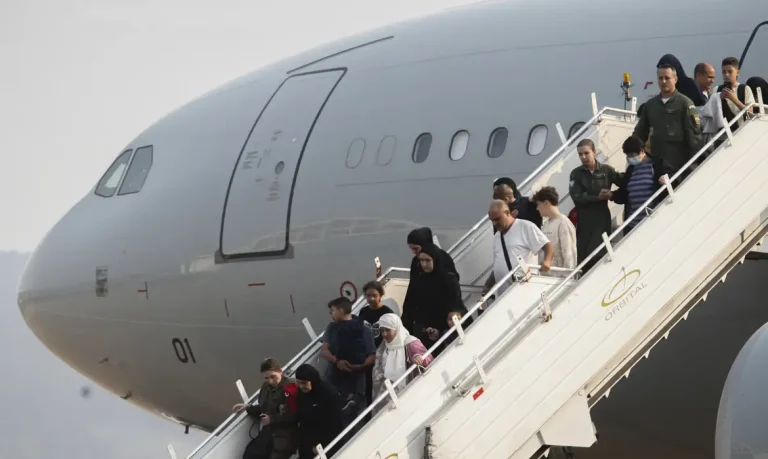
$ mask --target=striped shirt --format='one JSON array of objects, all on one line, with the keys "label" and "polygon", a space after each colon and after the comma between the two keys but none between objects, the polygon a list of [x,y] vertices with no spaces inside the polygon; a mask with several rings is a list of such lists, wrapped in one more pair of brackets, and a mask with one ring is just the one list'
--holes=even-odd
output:
[{"label": "striped shirt", "polygon": [[[639,208],[640,208],[647,199],[651,197],[654,192],[654,174],[652,161],[648,160],[635,167],[627,186],[628,198],[628,216],[635,212]],[[644,211],[628,224],[628,228],[633,228],[643,220],[647,215]]]}]

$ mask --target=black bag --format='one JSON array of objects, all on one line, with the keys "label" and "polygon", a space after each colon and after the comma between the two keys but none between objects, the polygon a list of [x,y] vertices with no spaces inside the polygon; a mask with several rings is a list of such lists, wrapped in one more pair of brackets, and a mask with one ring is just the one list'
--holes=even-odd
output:
[{"label": "black bag", "polygon": [[[505,260],[507,266],[510,273],[513,269],[510,258],[508,253],[507,248],[505,243],[504,234],[500,234],[501,243]],[[497,283],[500,279],[496,279]]]},{"label": "black bag", "polygon": [[[250,441],[246,447],[243,455],[243,459],[269,459],[274,446],[274,441],[271,429],[265,427],[259,432],[257,436]],[[260,421],[256,421],[257,424]]]},{"label": "black bag", "polygon": [[[729,106],[726,102],[722,102],[722,111],[725,119],[730,122],[736,117],[736,113],[733,113]],[[745,103],[746,89],[745,84],[740,84],[737,88],[737,98],[740,102]],[[719,85],[717,93],[721,92],[724,88],[724,85]]]}]

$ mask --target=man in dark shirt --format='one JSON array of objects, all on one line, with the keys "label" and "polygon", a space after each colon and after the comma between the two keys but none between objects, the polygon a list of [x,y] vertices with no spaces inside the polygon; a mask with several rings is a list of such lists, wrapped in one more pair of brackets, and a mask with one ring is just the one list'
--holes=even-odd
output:
[{"label": "man in dark shirt", "polygon": [[704,98],[704,103],[708,102],[712,94],[712,91],[716,75],[714,67],[710,64],[703,62],[696,65],[694,72],[694,78],[698,88]]},{"label": "man in dark shirt", "polygon": [[345,418],[350,422],[366,405],[365,373],[375,364],[375,351],[373,337],[370,329],[364,325],[363,321],[352,315],[352,303],[347,297],[339,297],[327,303],[333,320],[325,332],[320,357],[334,365],[330,376],[333,384],[346,403]]},{"label": "man in dark shirt", "polygon": [[531,202],[529,198],[522,196],[518,190],[516,184],[511,178],[506,177],[502,177],[495,180],[493,186],[493,199],[499,199],[507,202],[514,218],[531,221],[539,228],[541,228],[542,222],[542,218],[536,208],[536,205]]}]

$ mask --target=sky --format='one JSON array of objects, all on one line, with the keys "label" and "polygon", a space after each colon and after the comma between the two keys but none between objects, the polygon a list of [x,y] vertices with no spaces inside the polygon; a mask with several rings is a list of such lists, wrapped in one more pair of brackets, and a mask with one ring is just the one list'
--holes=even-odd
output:
[{"label": "sky", "polygon": [[[278,1],[122,0],[0,0],[0,211],[3,218],[0,227],[0,368],[4,368],[0,384],[0,459],[29,459],[51,456],[82,459],[164,457],[166,443],[173,443],[179,455],[187,455],[205,436],[195,430],[185,437],[182,428],[119,399],[87,381],[48,351],[25,326],[15,302],[16,284],[28,254],[45,234],[92,187],[127,143],[153,122],[192,99],[228,81],[301,50],[382,25],[477,1],[467,0],[282,0]],[[83,387],[91,389],[88,398],[80,396]]]},{"label": "sky", "polygon": [[213,88],[274,61],[340,37],[478,0],[288,0],[272,1],[220,0],[215,2],[196,0],[0,0],[0,197],[0,209],[4,216],[0,231],[0,250],[30,251],[65,212],[92,188],[112,161],[138,133],[169,112]]},{"label": "sky", "polygon": [[[186,436],[182,427],[132,405],[95,385],[59,360],[40,343],[25,324],[15,301],[17,281],[28,255],[0,251],[0,367],[3,371],[0,386],[0,459],[38,459],[53,456],[64,459],[126,459],[167,457],[166,446],[170,442],[180,455],[191,452],[205,437],[204,433],[193,430]],[[84,388],[90,391],[87,397],[81,396]]]}]

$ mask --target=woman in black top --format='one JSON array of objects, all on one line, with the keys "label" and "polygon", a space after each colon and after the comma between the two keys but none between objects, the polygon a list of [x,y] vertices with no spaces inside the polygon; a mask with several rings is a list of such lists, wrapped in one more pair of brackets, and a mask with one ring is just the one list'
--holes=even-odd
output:
[{"label": "woman in black top", "polygon": [[[426,227],[422,227],[412,231],[408,234],[407,241],[408,245],[414,256],[412,259],[410,269],[410,276],[412,278],[421,271],[418,255],[423,246],[434,245],[433,238],[433,234],[430,228]],[[447,271],[453,273],[459,281],[460,278],[451,256],[443,249],[437,247],[439,254],[439,260],[444,266]]]},{"label": "woman in black top", "polygon": [[[295,376],[298,387],[299,385],[297,418],[299,425],[299,459],[313,459],[317,453],[315,448],[319,443],[324,447],[330,443],[343,429],[342,418],[342,401],[338,394],[322,380],[319,373],[312,365],[304,364],[298,367]],[[339,444],[325,453],[329,457],[343,445]]]},{"label": "woman in black top", "polygon": [[[446,328],[446,318],[449,311],[460,311],[467,312],[461,297],[461,290],[457,277],[446,269],[445,265],[440,263],[441,250],[431,243],[422,247],[419,256],[421,271],[417,276],[411,278],[409,285],[409,294],[404,303],[402,321],[411,334],[421,340],[424,345],[428,348],[434,344]],[[436,357],[439,352],[432,354]]]}]

